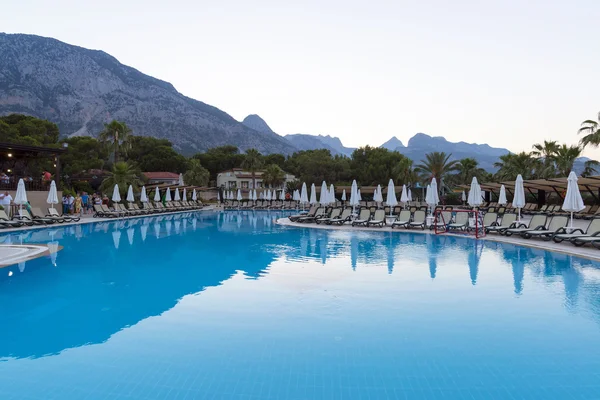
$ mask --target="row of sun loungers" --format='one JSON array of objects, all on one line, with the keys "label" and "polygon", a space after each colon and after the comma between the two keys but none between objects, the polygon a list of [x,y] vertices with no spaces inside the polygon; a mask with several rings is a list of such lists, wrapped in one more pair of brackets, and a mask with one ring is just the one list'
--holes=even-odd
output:
[{"label": "row of sun loungers", "polygon": [[93,217],[114,218],[129,216],[139,216],[169,212],[188,211],[201,209],[205,206],[200,202],[190,201],[172,201],[165,204],[158,202],[153,203],[149,202],[142,203],[142,209],[135,203],[127,203],[127,205],[119,203],[114,203],[112,210],[106,205],[94,205],[94,212]]},{"label": "row of sun loungers", "polygon": [[32,208],[29,210],[25,208],[18,210],[16,215],[11,218],[8,216],[4,210],[0,210],[0,227],[5,228],[11,228],[24,226],[45,225],[57,223],[72,222],[80,221],[78,216],[60,216],[55,208],[48,208],[48,213],[44,213],[38,208]]}]

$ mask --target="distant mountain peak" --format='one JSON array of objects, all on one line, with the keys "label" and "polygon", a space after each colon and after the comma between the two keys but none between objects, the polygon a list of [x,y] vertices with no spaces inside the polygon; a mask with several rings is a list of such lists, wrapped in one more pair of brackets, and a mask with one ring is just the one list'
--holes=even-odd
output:
[{"label": "distant mountain peak", "polygon": [[269,126],[259,115],[255,114],[251,114],[244,118],[242,122],[244,125],[259,132],[266,133],[275,133]]},{"label": "distant mountain peak", "polygon": [[395,151],[396,149],[405,147],[403,143],[395,136],[394,136],[387,141],[378,147],[384,148],[391,151]]}]

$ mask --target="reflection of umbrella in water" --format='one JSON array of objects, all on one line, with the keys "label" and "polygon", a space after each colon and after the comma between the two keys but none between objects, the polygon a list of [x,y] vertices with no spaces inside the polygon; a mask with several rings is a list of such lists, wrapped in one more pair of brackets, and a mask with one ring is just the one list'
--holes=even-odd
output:
[{"label": "reflection of umbrella in water", "polygon": [[178,234],[180,233],[180,224],[181,224],[179,220],[176,220],[174,221],[175,233]]},{"label": "reflection of umbrella in water", "polygon": [[358,256],[358,239],[356,235],[352,235],[350,242],[350,249],[351,261],[352,269],[356,271]]},{"label": "reflection of umbrella in water", "polygon": [[169,236],[170,236],[171,232],[172,224],[170,220],[167,220],[165,224],[166,228],[166,235]]},{"label": "reflection of umbrella in water", "polygon": [[134,235],[134,228],[128,228],[127,233],[129,245],[133,245]]},{"label": "reflection of umbrella in water", "polygon": [[327,237],[328,236],[324,235],[319,239],[319,249],[321,257],[321,260],[322,264],[325,264],[327,260]]},{"label": "reflection of umbrella in water", "polygon": [[112,232],[113,241],[115,249],[119,249],[120,240],[121,234],[121,232],[117,230]]},{"label": "reflection of umbrella in water", "polygon": [[524,267],[524,263],[521,259],[521,252],[526,250],[524,248],[513,246],[516,251],[516,258],[514,255],[511,259],[512,270],[513,276],[514,292],[519,295],[521,294],[523,289]]},{"label": "reflection of umbrella in water", "polygon": [[468,255],[468,263],[470,276],[472,285],[476,285],[479,264],[480,262],[482,247],[478,245],[477,241],[473,241],[473,245]]},{"label": "reflection of umbrella in water", "polygon": [[55,241],[52,241],[47,243],[48,250],[50,257],[52,265],[55,267],[57,266],[57,255],[59,247],[59,242]]},{"label": "reflection of umbrella in water", "polygon": [[188,222],[187,218],[183,220],[183,232],[185,233],[187,230],[187,222]]},{"label": "reflection of umbrella in water", "polygon": [[142,224],[144,225],[140,226],[140,230],[142,241],[146,242],[145,241],[147,236],[147,232],[148,226],[146,224]]},{"label": "reflection of umbrella in water", "polygon": [[[426,242],[428,254],[429,255],[428,259],[430,275],[430,279],[435,279],[437,272],[437,258],[443,243],[440,243],[440,237],[432,235],[426,235]],[[446,239],[446,235],[442,238]]]},{"label": "reflection of umbrella in water", "polygon": [[395,235],[391,233],[389,233],[389,242],[384,246],[386,246],[387,254],[387,258],[388,274],[392,274],[394,266],[395,250],[395,245],[394,247],[393,239]]},{"label": "reflection of umbrella in water", "polygon": [[573,267],[572,258],[571,256],[567,256],[569,260],[564,263],[565,267],[561,272],[563,280],[566,298],[565,305],[568,310],[576,310],[578,301],[578,292],[579,288],[583,283],[584,279],[583,278],[577,269]]},{"label": "reflection of umbrella in water", "polygon": [[18,268],[20,272],[24,272],[26,264],[26,262],[24,261],[22,261],[18,263]]}]

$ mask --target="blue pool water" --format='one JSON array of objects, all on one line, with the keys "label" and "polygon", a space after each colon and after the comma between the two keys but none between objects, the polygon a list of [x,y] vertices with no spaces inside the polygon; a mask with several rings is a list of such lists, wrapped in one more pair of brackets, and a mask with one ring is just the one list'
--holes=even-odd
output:
[{"label": "blue pool water", "polygon": [[282,214],[263,212],[227,212],[109,222],[0,236],[0,243],[49,243],[65,247],[59,253],[0,269],[0,399],[520,399],[600,399],[600,269],[597,263],[569,256],[505,244],[415,233],[354,232],[283,228],[271,222]]}]

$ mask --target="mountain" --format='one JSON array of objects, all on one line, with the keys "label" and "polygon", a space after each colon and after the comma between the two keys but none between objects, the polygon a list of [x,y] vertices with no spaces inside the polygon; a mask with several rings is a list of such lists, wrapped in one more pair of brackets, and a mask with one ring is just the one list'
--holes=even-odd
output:
[{"label": "mountain", "polygon": [[305,134],[291,134],[284,137],[295,147],[299,150],[307,150],[326,149],[330,151],[334,155],[339,155],[340,153],[334,148],[324,143],[320,140],[318,136]]},{"label": "mountain", "polygon": [[70,45],[54,39],[31,35],[0,33],[0,114],[21,113],[56,122],[63,136],[84,135],[95,136],[103,129],[103,124],[115,119],[125,121],[134,134],[169,139],[177,150],[186,155],[227,144],[238,146],[242,150],[256,148],[263,153],[279,153],[288,154],[296,150],[287,140],[270,131],[258,131],[241,123],[217,108],[182,95],[170,83],[154,78],[123,64],[105,52]]},{"label": "mountain", "polygon": [[407,147],[399,147],[395,149],[410,158],[417,164],[425,158],[425,154],[435,151],[444,152],[448,154],[452,154],[451,160],[457,160],[468,157],[474,158],[479,162],[479,166],[489,172],[497,171],[493,164],[498,161],[499,157],[511,152],[507,149],[501,148],[494,148],[486,144],[475,144],[463,142],[450,142],[443,137],[434,137],[421,133],[416,133],[408,142]]},{"label": "mountain", "polygon": [[379,147],[392,151],[396,150],[396,149],[405,147],[401,141],[396,137],[393,137],[384,143],[380,146]]},{"label": "mountain", "polygon": [[258,132],[270,134],[274,133],[272,129],[268,125],[261,117],[255,114],[250,114],[241,122],[246,126]]},{"label": "mountain", "polygon": [[300,150],[328,149],[333,155],[339,155],[350,156],[355,149],[356,148],[349,148],[344,146],[339,138],[330,136],[302,134],[291,134],[284,137],[294,145],[294,146]]}]

